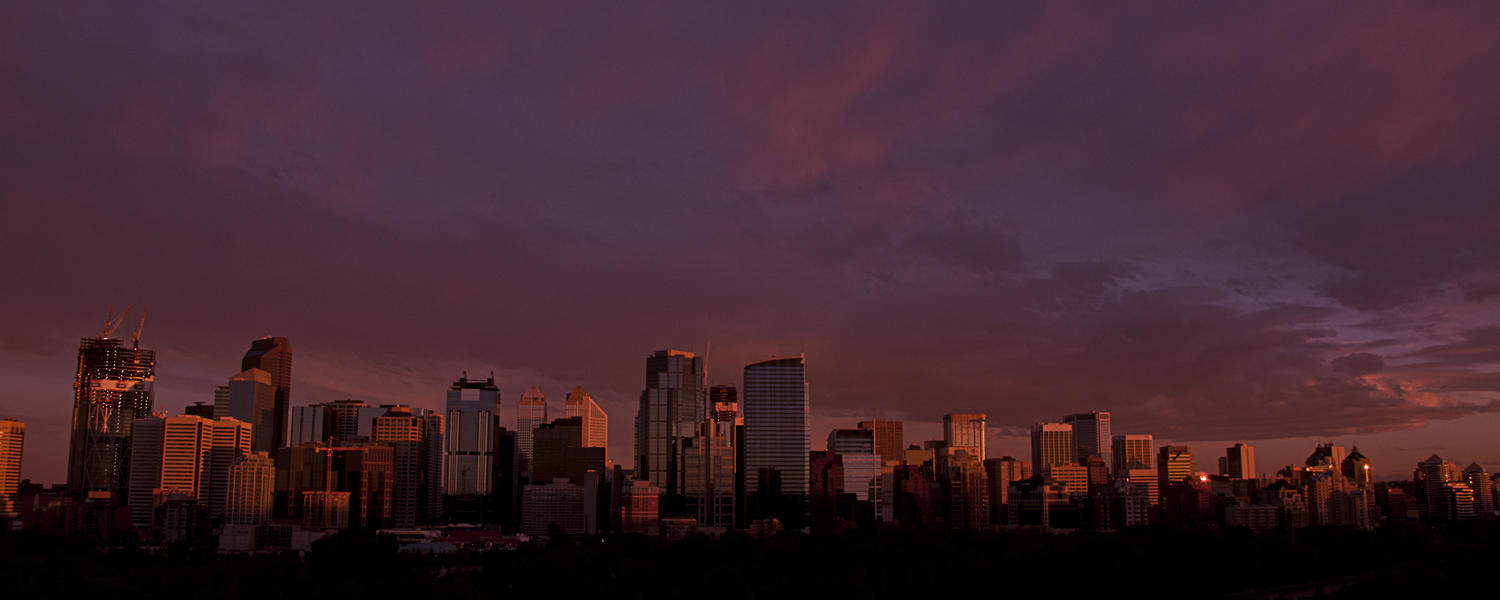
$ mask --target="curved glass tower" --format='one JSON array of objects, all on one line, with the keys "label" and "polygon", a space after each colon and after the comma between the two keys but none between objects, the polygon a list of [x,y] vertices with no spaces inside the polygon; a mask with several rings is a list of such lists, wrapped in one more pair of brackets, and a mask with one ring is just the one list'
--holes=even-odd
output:
[{"label": "curved glass tower", "polygon": [[742,406],[744,421],[743,445],[744,449],[744,490],[752,519],[772,515],[794,523],[800,520],[801,507],[797,500],[805,498],[808,490],[810,439],[808,420],[810,409],[809,389],[805,376],[805,360],[801,356],[763,361],[745,366]]}]

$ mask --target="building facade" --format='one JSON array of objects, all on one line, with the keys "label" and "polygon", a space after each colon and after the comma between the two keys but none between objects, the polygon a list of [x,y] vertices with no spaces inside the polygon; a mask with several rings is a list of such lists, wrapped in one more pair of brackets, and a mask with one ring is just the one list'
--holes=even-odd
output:
[{"label": "building facade", "polygon": [[744,494],[750,505],[750,519],[754,520],[776,515],[785,524],[801,520],[808,491],[810,436],[808,421],[810,406],[809,388],[805,373],[805,360],[801,356],[768,360],[747,365],[744,370],[742,410],[744,414]]},{"label": "building facade", "polygon": [[103,335],[81,339],[74,385],[74,406],[69,448],[68,487],[78,497],[104,495],[120,499],[125,498],[128,479],[132,425],[135,420],[149,416],[152,410],[156,358],[154,352],[133,346],[127,347],[121,341]]},{"label": "building facade", "polygon": [[587,447],[608,448],[608,430],[609,426],[608,415],[598,404],[583,386],[578,386],[565,397],[565,418],[577,417],[581,419],[584,433],[583,445]]},{"label": "building facade", "polygon": [[[290,393],[292,378],[292,348],[288,338],[276,336],[258,338],[252,342],[251,347],[243,357],[241,367],[242,371],[257,369],[267,372],[270,376],[273,390],[272,414],[268,427],[270,431],[269,439],[255,445],[256,450],[272,452],[287,445],[287,434],[291,402]],[[253,424],[256,422],[240,417],[236,417]]]},{"label": "building facade", "polygon": [[496,474],[497,447],[495,438],[501,407],[500,391],[492,375],[487,380],[471,380],[464,374],[450,386],[447,392],[443,459],[444,463],[444,492],[451,496],[487,495],[493,490]]}]

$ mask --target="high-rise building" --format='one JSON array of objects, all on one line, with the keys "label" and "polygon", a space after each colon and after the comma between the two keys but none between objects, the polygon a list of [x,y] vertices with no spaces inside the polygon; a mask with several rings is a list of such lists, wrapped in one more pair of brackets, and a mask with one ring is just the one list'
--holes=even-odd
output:
[{"label": "high-rise building", "polygon": [[[276,435],[277,420],[276,403],[278,390],[274,385],[271,373],[257,368],[250,368],[230,378],[227,387],[227,393],[217,394],[214,412],[215,418],[232,418],[252,424],[252,447],[254,451],[272,452],[284,438]],[[287,420],[282,418],[283,427]]]},{"label": "high-rise building", "polygon": [[250,424],[236,419],[226,417],[211,421],[211,445],[209,449],[209,490],[203,494],[211,514],[221,514],[225,511],[228,500],[230,477],[229,471],[236,460],[252,451],[252,441],[253,429]]},{"label": "high-rise building", "polygon": [[1155,469],[1154,456],[1154,441],[1152,435],[1140,434],[1113,435],[1112,446],[1112,468],[1117,477],[1128,470]]},{"label": "high-rise building", "polygon": [[1074,443],[1077,449],[1077,460],[1081,463],[1091,456],[1100,456],[1106,465],[1113,465],[1112,457],[1111,414],[1107,411],[1092,411],[1065,416],[1063,422],[1072,426]]},{"label": "high-rise building", "polygon": [[141,349],[134,345],[127,347],[119,340],[111,338],[105,332],[95,337],[81,339],[74,385],[75,395],[68,464],[68,488],[79,497],[104,494],[119,498],[125,498],[128,479],[129,453],[133,421],[151,414],[156,360],[154,351]]},{"label": "high-rise building", "polygon": [[394,452],[394,479],[392,509],[392,520],[395,526],[404,527],[436,522],[440,518],[442,506],[442,417],[400,405],[388,406],[385,414],[374,420],[374,442],[392,444]]},{"label": "high-rise building", "polygon": [[327,433],[329,426],[327,420],[328,412],[324,406],[320,405],[291,407],[289,418],[290,422],[288,444],[292,447],[299,446],[306,443],[325,443],[329,441]]},{"label": "high-rise building", "polygon": [[645,480],[631,479],[623,484],[621,507],[621,529],[627,533],[654,534],[658,529],[660,488]]},{"label": "high-rise building", "polygon": [[567,395],[565,401],[565,418],[577,417],[582,420],[584,435],[583,443],[584,447],[607,448],[608,444],[608,415],[583,386],[578,386]]},{"label": "high-rise building", "polygon": [[586,532],[585,486],[562,479],[543,484],[534,483],[524,486],[522,500],[522,532],[528,535],[549,535],[554,529],[572,535],[580,535]]},{"label": "high-rise building", "polygon": [[1476,461],[1464,469],[1462,474],[1464,481],[1472,490],[1474,510],[1476,514],[1486,518],[1494,516],[1496,508],[1496,503],[1492,487],[1490,476]]},{"label": "high-rise building", "polygon": [[876,442],[873,430],[865,429],[834,429],[829,434],[827,440],[827,447],[828,451],[839,454],[875,454]]},{"label": "high-rise building", "polygon": [[451,385],[447,393],[444,444],[444,492],[452,496],[488,495],[492,490],[496,474],[497,445],[494,438],[501,408],[500,392],[492,375],[486,380],[469,380],[465,374]]},{"label": "high-rise building", "polygon": [[[265,449],[270,452],[287,445],[287,433],[290,409],[290,392],[292,373],[292,347],[287,337],[263,337],[253,341],[250,348],[242,359],[241,370],[259,369],[269,373],[274,391],[273,412],[269,425],[271,436],[266,442],[254,444],[257,450]],[[240,418],[254,424],[256,421]]]},{"label": "high-rise building", "polygon": [[310,442],[331,443],[336,446],[349,446],[362,444],[372,440],[374,419],[386,413],[384,408],[370,406],[365,402],[354,399],[342,399],[324,403],[291,408],[289,446],[294,447]]},{"label": "high-rise building", "polygon": [[1073,426],[1063,423],[1037,423],[1032,427],[1031,436],[1033,469],[1038,474],[1046,474],[1051,467],[1077,464],[1077,457],[1076,447],[1073,441]]},{"label": "high-rise building", "polygon": [[1028,478],[1030,474],[1025,462],[1009,456],[1005,456],[1000,458],[988,459],[983,462],[988,486],[989,502],[992,523],[1000,523],[1001,513],[1003,506],[1009,500],[1007,494],[1010,483]]},{"label": "high-rise building", "polygon": [[25,433],[25,424],[16,419],[0,419],[0,518],[7,518],[19,516],[19,485]]},{"label": "high-rise building", "polygon": [[272,518],[273,496],[276,471],[275,465],[266,452],[253,452],[235,458],[229,468],[227,478],[226,502],[224,512],[226,524],[257,525]]},{"label": "high-rise building", "polygon": [[1221,474],[1232,479],[1252,479],[1256,478],[1254,451],[1254,447],[1241,443],[1236,443],[1235,445],[1226,449],[1226,454],[1224,458],[1224,468]]},{"label": "high-rise building", "polygon": [[557,479],[565,479],[582,484],[590,471],[602,473],[604,469],[605,449],[596,447],[585,447],[582,442],[586,435],[581,416],[555,420],[536,428],[534,438],[535,457],[532,468],[532,481],[551,481]]},{"label": "high-rise building", "polygon": [[1161,493],[1166,493],[1168,486],[1192,478],[1194,471],[1194,465],[1191,447],[1170,445],[1161,447],[1158,452],[1156,467]]},{"label": "high-rise building", "polygon": [[982,413],[958,413],[943,415],[943,427],[944,439],[949,449],[955,453],[962,451],[968,452],[974,460],[981,462],[986,458],[986,415]]},{"label": "high-rise building", "polygon": [[1350,453],[1342,461],[1341,468],[1343,475],[1354,483],[1362,486],[1372,484],[1374,475],[1371,462],[1356,447],[1352,448]]},{"label": "high-rise building", "polygon": [[520,453],[528,465],[533,461],[533,438],[534,430],[541,425],[548,422],[548,415],[545,395],[535,386],[530,386],[523,392],[518,401],[517,416],[517,437]]},{"label": "high-rise building", "polygon": [[139,527],[150,527],[157,506],[167,497],[174,496],[194,500],[214,513],[222,511],[227,494],[228,470],[233,460],[249,450],[250,425],[231,418],[211,420],[189,415],[171,417],[152,416],[134,421],[128,495],[132,522]]},{"label": "high-rise building", "polygon": [[742,421],[738,414],[738,406],[733,387],[716,386],[710,392],[711,408],[708,421],[705,425],[704,447],[708,455],[706,484],[707,512],[702,521],[705,526],[730,528],[734,527],[737,503],[737,454],[739,425]]},{"label": "high-rise building", "polygon": [[885,465],[900,464],[905,458],[905,450],[902,421],[876,419],[871,421],[863,421],[858,423],[858,428],[869,430],[874,432],[876,451]]},{"label": "high-rise building", "polygon": [[784,522],[801,521],[808,489],[810,435],[808,423],[810,401],[804,358],[800,356],[767,360],[747,365],[744,370],[743,400],[745,461],[744,492],[747,500],[755,502],[750,507],[749,518],[753,520],[774,514]]},{"label": "high-rise building", "polygon": [[673,350],[661,350],[646,358],[646,383],[640,397],[637,419],[636,444],[636,476],[649,481],[663,490],[661,509],[663,516],[699,516],[701,512],[705,478],[701,470],[707,462],[701,457],[702,443],[699,432],[707,416],[704,360],[688,352]]}]

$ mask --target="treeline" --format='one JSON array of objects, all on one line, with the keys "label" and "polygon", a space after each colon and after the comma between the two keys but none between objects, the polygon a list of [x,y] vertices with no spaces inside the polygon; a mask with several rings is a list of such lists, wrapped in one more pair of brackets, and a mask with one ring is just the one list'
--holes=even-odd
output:
[{"label": "treeline", "polygon": [[785,535],[763,540],[733,533],[717,539],[697,536],[670,543],[639,536],[573,539],[563,536],[509,550],[431,556],[400,552],[394,539],[353,530],[318,541],[309,555],[221,555],[181,547],[152,552],[137,548],[104,549],[84,541],[20,532],[0,533],[0,559],[8,598],[42,598],[105,594],[112,598],[209,597],[221,600],[322,597],[503,598],[515,597],[704,598],[884,598],[965,592],[1001,596],[1036,592],[1059,598],[1097,593],[1164,598],[1251,597],[1428,597],[1439,590],[1464,590],[1490,584],[1489,570],[1500,561],[1500,523],[1480,521],[1433,530],[1422,526],[1386,526],[1371,533],[1341,528],[1310,528],[1285,536],[1251,535],[1242,531],[1144,529],[1117,533],[1044,534],[1039,532],[959,533],[914,531],[852,531],[823,535]]}]

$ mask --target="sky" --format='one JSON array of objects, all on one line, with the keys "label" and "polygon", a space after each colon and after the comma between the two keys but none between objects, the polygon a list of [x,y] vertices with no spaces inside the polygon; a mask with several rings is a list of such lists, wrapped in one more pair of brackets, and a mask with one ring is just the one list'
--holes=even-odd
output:
[{"label": "sky", "polygon": [[1235,440],[1256,445],[1259,472],[1303,461],[1320,439],[1360,447],[1383,479],[1404,478],[1426,456],[1500,466],[1500,89],[1500,3],[1386,3],[766,2],[248,4],[0,2],[0,303],[0,415],[27,421],[23,477],[63,481],[78,339],[98,332],[109,308],[135,307],[120,336],[148,309],[141,346],[157,350],[156,409],[172,412],[212,397],[256,336],[287,335],[294,345],[293,405],[345,398],[437,408],[454,378],[495,373],[512,423],[516,398],[536,384],[557,411],[574,385],[586,386],[611,416],[609,457],[627,467],[646,355],[662,348],[708,352],[710,382],[739,385],[744,364],[774,356],[806,354],[815,449],[831,429],[875,417],[905,420],[908,443],[938,437],[943,412],[986,412],[992,455],[1029,456],[1028,427],[1075,411],[1112,410],[1115,430],[1191,445],[1203,471]]}]

